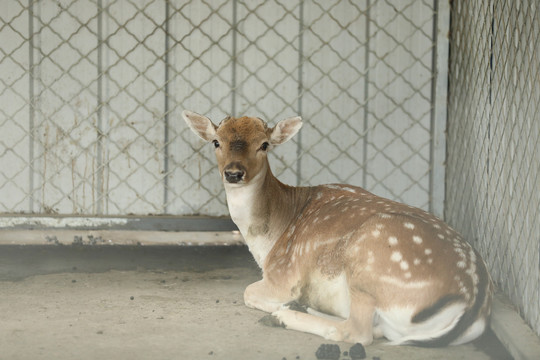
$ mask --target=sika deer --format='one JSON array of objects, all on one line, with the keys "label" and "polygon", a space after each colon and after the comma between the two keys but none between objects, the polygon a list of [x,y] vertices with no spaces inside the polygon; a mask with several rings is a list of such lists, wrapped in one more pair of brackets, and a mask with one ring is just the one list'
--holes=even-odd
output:
[{"label": "sika deer", "polygon": [[217,127],[205,116],[184,110],[183,117],[195,134],[214,145],[220,174],[224,184],[231,217],[238,227],[256,261],[263,271],[263,279],[246,287],[244,295],[245,305],[273,314],[271,318],[286,328],[312,333],[333,341],[359,342],[367,346],[376,337],[384,336],[393,343],[426,346],[441,346],[468,342],[482,334],[488,322],[491,307],[492,283],[484,263],[474,249],[454,230],[438,218],[422,210],[376,196],[361,188],[341,184],[310,187],[293,187],[285,185],[276,179],[270,169],[266,153],[274,146],[286,142],[298,132],[302,125],[300,116],[287,119],[270,128],[262,119],[246,117],[225,119]]}]

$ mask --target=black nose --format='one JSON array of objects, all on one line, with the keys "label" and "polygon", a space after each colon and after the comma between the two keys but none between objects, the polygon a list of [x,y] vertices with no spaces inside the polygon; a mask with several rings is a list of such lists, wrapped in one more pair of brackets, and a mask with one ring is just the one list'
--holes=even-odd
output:
[{"label": "black nose", "polygon": [[230,183],[236,183],[240,182],[243,178],[244,176],[244,172],[242,171],[237,170],[235,171],[225,171],[225,176],[226,180]]},{"label": "black nose", "polygon": [[231,163],[225,168],[224,173],[225,178],[227,182],[232,183],[237,183],[243,180],[246,172],[244,168],[241,164],[237,163]]}]

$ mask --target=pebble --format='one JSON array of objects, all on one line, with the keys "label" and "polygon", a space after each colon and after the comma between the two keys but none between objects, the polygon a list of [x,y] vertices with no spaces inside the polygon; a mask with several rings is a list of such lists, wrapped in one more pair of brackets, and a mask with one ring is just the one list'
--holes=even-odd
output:
[{"label": "pebble", "polygon": [[349,355],[353,360],[360,359],[364,359],[366,358],[366,354],[365,349],[362,344],[358,343],[357,343],[351,347],[349,351]]},{"label": "pebble", "polygon": [[336,360],[340,359],[341,351],[338,345],[334,344],[321,344],[317,351],[316,352],[315,356],[316,354],[317,359],[323,360]]}]

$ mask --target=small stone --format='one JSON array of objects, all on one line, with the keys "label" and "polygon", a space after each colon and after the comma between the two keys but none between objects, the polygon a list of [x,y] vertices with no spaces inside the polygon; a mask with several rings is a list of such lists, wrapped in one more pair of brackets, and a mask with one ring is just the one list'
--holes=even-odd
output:
[{"label": "small stone", "polygon": [[317,359],[333,360],[337,360],[340,358],[341,352],[340,347],[336,344],[321,344],[317,351],[316,352],[315,356],[316,354]]},{"label": "small stone", "polygon": [[358,359],[365,359],[366,357],[366,353],[364,348],[362,344],[358,343],[357,343],[351,347],[349,351],[349,356],[350,354],[351,359],[355,360]]},{"label": "small stone", "polygon": [[134,300],[134,296],[130,296],[130,300]]},{"label": "small stone", "polygon": [[72,283],[76,283],[76,280],[74,279],[73,278]]},{"label": "small stone", "polygon": [[214,353],[215,352],[211,351],[207,354],[209,355],[213,355]]}]

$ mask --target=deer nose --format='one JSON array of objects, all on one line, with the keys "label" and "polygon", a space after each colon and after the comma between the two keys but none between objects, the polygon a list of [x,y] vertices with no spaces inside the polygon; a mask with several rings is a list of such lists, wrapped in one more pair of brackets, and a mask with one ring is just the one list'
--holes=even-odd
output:
[{"label": "deer nose", "polygon": [[235,163],[231,163],[225,168],[224,173],[225,178],[227,182],[232,183],[237,183],[243,180],[246,172],[244,168],[241,164]]}]

